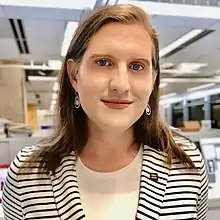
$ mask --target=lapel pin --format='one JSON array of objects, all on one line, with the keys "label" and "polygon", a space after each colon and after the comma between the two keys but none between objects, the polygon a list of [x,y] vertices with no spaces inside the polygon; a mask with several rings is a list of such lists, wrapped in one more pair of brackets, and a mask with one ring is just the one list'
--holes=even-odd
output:
[{"label": "lapel pin", "polygon": [[158,180],[158,174],[156,173],[150,173],[150,179],[153,181],[157,182]]}]

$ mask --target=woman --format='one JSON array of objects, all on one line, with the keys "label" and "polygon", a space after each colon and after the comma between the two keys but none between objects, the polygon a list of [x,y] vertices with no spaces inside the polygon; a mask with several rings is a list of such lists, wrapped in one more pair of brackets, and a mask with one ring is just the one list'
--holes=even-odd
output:
[{"label": "woman", "polygon": [[34,219],[73,220],[97,220],[170,219],[205,219],[207,208],[207,179],[206,172],[201,155],[194,145],[185,139],[174,135],[160,122],[158,115],[158,100],[160,79],[158,42],[156,34],[149,22],[148,17],[142,9],[129,5],[116,5],[99,9],[78,26],[69,48],[61,73],[58,109],[58,124],[53,137],[36,147],[26,147],[16,157],[9,170],[3,193],[5,220]]}]

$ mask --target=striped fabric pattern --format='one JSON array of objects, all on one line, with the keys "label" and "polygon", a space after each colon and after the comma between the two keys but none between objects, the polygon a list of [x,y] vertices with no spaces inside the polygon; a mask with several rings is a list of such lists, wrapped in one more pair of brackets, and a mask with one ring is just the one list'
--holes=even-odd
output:
[{"label": "striped fabric pattern", "polygon": [[[166,160],[166,153],[158,151],[148,146],[144,145],[142,168],[141,172],[139,201],[136,218],[138,220],[194,220],[192,219],[202,220],[206,219],[208,194],[208,180],[202,156],[196,146],[183,138],[177,138],[176,142],[183,144],[185,152],[191,157],[198,169],[197,171],[186,169],[186,167],[174,158],[171,168],[163,162]],[[41,173],[35,168],[28,172],[20,174],[18,172],[22,162],[33,152],[34,147],[26,147],[20,152],[12,163],[9,169],[3,192],[3,207],[6,220],[35,220],[39,219],[44,220],[86,220],[80,199],[80,193],[78,189],[77,179],[75,167],[76,157],[73,153],[63,159],[60,166],[57,168],[55,176],[51,174]],[[156,174],[159,178],[155,181],[151,178],[152,174]],[[123,211],[126,211],[126,205]]]}]

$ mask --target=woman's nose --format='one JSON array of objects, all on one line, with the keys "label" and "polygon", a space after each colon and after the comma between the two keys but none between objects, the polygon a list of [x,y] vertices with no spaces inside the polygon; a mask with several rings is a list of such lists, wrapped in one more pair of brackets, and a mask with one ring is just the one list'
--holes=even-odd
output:
[{"label": "woman's nose", "polygon": [[130,89],[129,73],[127,67],[128,66],[123,66],[113,70],[115,71],[111,80],[110,85],[111,90],[116,91],[119,93],[123,93],[129,91]]}]

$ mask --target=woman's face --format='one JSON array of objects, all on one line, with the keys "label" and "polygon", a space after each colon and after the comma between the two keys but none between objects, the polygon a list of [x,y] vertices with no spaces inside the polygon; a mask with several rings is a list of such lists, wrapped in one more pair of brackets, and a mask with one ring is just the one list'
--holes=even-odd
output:
[{"label": "woman's face", "polygon": [[[122,132],[128,129],[138,120],[145,110],[154,85],[155,75],[152,70],[152,50],[153,50],[151,37],[146,29],[140,25],[136,24],[127,25],[119,23],[111,23],[102,27],[92,38],[89,43],[86,51],[79,66],[78,73],[75,81],[72,79],[72,85],[79,94],[81,105],[90,120],[103,130],[109,130]],[[68,63],[68,70],[73,69],[75,64],[71,59]]]}]

